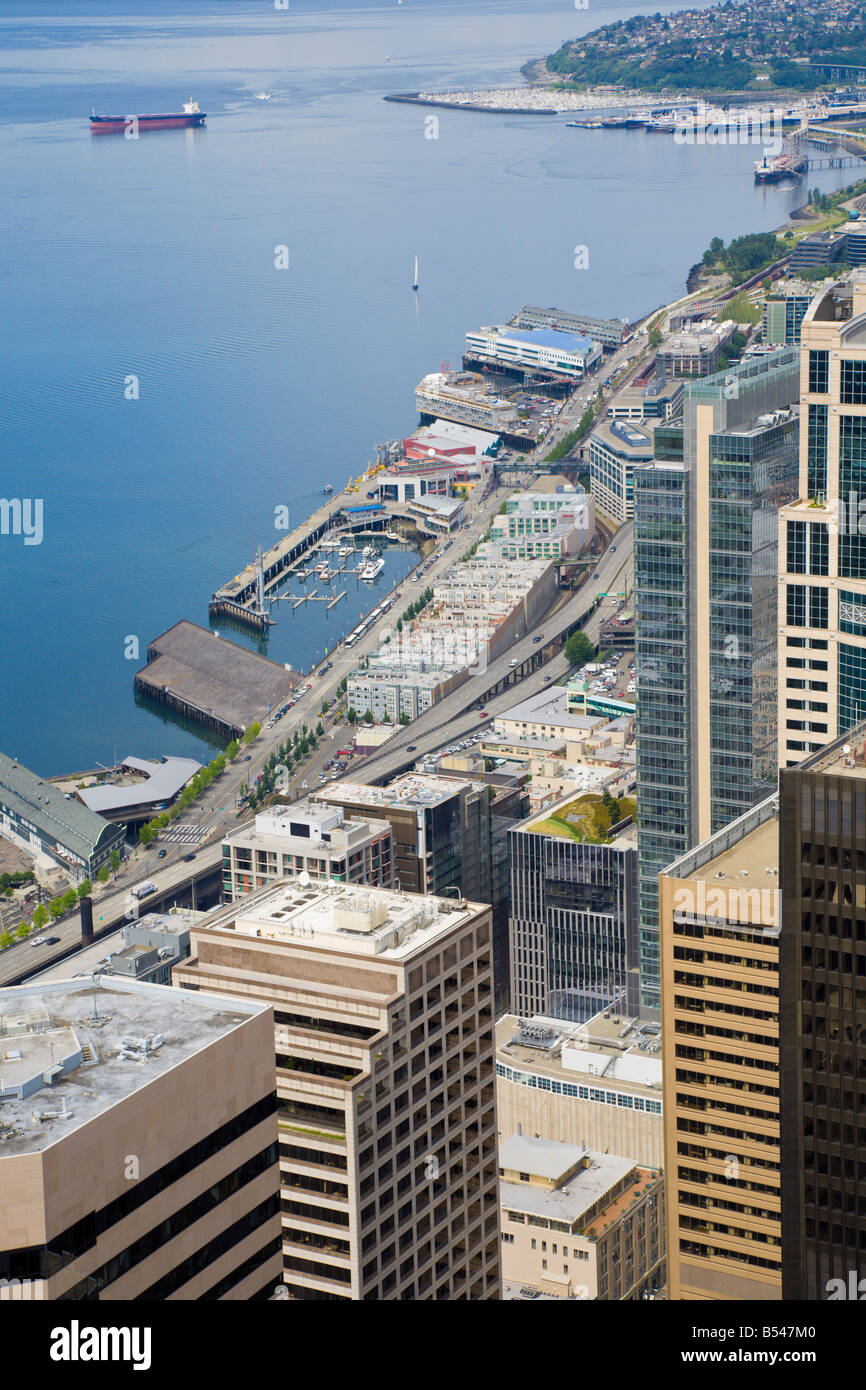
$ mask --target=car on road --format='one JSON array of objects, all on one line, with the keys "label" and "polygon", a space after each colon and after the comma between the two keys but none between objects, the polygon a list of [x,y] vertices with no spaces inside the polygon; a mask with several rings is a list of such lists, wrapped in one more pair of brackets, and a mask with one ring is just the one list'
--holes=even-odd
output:
[{"label": "car on road", "polygon": [[616,549],[616,545],[612,544],[610,548],[611,552],[615,551]]},{"label": "car on road", "polygon": [[59,936],[54,935],[44,938],[46,945],[58,944],[61,939]]},{"label": "car on road", "polygon": [[251,755],[247,755],[244,757],[244,761],[250,761],[251,759]]},{"label": "car on road", "polygon": [[38,937],[30,941],[31,947],[35,947],[46,944],[46,937]]},{"label": "car on road", "polygon": [[519,665],[518,659],[512,658],[509,662],[509,667],[513,668]]},{"label": "car on road", "polygon": [[414,744],[410,744],[408,745],[407,746],[407,751],[415,751],[417,747],[418,746]]},{"label": "car on road", "polygon": [[534,644],[540,643],[542,639],[541,635],[537,635],[532,639]]},{"label": "car on road", "polygon": [[158,850],[157,857],[160,858],[164,858],[167,854],[167,850],[165,848]]},{"label": "car on road", "polygon": [[196,857],[195,852],[191,852],[183,856],[183,861],[188,862],[193,861]]}]

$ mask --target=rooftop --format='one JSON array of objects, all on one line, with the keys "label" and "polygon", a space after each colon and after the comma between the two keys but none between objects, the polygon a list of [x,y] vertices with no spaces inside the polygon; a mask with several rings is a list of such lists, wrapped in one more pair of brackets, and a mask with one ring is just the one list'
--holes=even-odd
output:
[{"label": "rooftop", "polygon": [[584,1147],[538,1137],[531,1137],[517,1132],[500,1143],[498,1153],[499,1167],[507,1170],[523,1172],[555,1182],[559,1180],[584,1157],[587,1152]]},{"label": "rooftop", "polygon": [[304,873],[296,879],[282,880],[229,907],[214,910],[204,927],[232,930],[239,935],[286,943],[293,946],[405,962],[438,938],[487,909],[481,905],[448,898],[339,884],[313,884]]},{"label": "rooftop", "polygon": [[122,978],[94,976],[90,979],[28,985],[0,991],[0,1157],[42,1151],[108,1110],[260,1012],[266,1006],[182,991]]},{"label": "rooftop", "polygon": [[553,1019],[533,1019],[530,1023],[508,1014],[497,1020],[495,1033],[497,1061],[560,1081],[593,1080],[603,1083],[615,1082],[615,1089],[636,1095],[661,1097],[662,1079],[660,1052],[661,1033],[658,1024],[643,1025],[609,1009],[580,1025]]},{"label": "rooftop", "polygon": [[866,777],[866,720],[850,729],[847,733],[817,753],[810,755],[797,766],[804,771],[830,773],[858,778]]},{"label": "rooftop", "polygon": [[0,802],[24,819],[30,821],[51,840],[55,840],[86,861],[105,838],[114,839],[118,829],[71,796],[67,797],[55,786],[4,754],[0,752]]},{"label": "rooftop", "polygon": [[[527,1183],[500,1182],[500,1202],[502,1207],[556,1220],[572,1223],[580,1221],[583,1215],[633,1171],[637,1174],[636,1164],[633,1160],[586,1149],[584,1157],[588,1165],[581,1168],[560,1187],[549,1189]],[[573,1146],[563,1146],[571,1150]]]},{"label": "rooftop", "polygon": [[176,757],[149,760],[128,756],[120,766],[122,771],[142,774],[144,780],[133,783],[106,782],[100,785],[84,788],[77,792],[78,797],[90,810],[102,814],[108,814],[119,809],[172,800],[203,765],[193,759]]},{"label": "rooftop", "polygon": [[147,651],[157,653],[135,676],[137,687],[157,694],[163,690],[199,713],[238,731],[265,717],[269,705],[273,708],[289,697],[296,674],[281,665],[183,619],[151,642]]},{"label": "rooftop", "polygon": [[397,778],[386,786],[371,785],[342,779],[335,785],[322,787],[315,795],[317,800],[342,803],[348,801],[373,807],[414,807],[419,808],[436,806],[458,794],[459,789],[452,779],[421,773],[408,773]]},{"label": "rooftop", "polygon": [[606,723],[604,716],[590,716],[571,713],[568,709],[568,695],[566,690],[560,687],[540,691],[497,715],[495,720],[531,723],[544,723],[586,734],[601,729]]}]

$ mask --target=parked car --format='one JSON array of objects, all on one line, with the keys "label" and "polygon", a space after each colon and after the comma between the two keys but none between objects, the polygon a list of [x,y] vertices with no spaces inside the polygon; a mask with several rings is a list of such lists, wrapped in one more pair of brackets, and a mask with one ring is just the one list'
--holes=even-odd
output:
[{"label": "parked car", "polygon": [[167,850],[165,848],[158,850],[157,857],[160,858],[164,858],[167,854]]}]

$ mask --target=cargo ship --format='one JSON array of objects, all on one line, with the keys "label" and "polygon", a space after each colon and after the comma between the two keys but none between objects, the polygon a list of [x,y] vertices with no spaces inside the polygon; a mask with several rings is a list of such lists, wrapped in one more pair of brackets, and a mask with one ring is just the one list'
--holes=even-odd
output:
[{"label": "cargo ship", "polygon": [[182,113],[165,113],[119,116],[97,116],[93,110],[90,119],[90,126],[92,134],[113,133],[124,133],[129,130],[138,131],[161,129],[200,127],[204,125],[207,113],[200,112],[197,101],[191,100],[183,104]]}]

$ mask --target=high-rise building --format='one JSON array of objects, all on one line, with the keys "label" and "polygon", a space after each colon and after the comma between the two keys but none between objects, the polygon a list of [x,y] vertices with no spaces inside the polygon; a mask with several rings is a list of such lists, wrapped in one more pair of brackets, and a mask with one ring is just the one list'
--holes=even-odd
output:
[{"label": "high-rise building", "polygon": [[510,983],[509,960],[507,837],[511,823],[529,813],[529,794],[515,789],[492,790],[484,781],[410,772],[381,787],[340,779],[311,794],[312,801],[343,808],[347,815],[388,821],[393,833],[394,884],[409,892],[430,894],[459,893],[471,901],[490,903],[493,913],[495,989],[497,1009],[507,1006]]},{"label": "high-rise building", "polygon": [[659,878],[660,928],[664,1027],[663,1064],[668,1283],[670,1299],[775,1300],[781,1298],[781,1235],[780,1198],[778,801],[772,796],[671,864]]},{"label": "high-rise building", "polygon": [[490,908],[461,900],[293,880],[269,886],[235,904],[217,910],[192,930],[192,958],[175,969],[175,985],[270,1003],[274,1008],[285,1282],[296,1299],[492,1299],[500,1294],[491,925]]},{"label": "high-rise building", "polygon": [[782,1292],[785,1300],[862,1299],[866,1290],[866,1115],[866,726],[861,723],[832,744],[781,774],[781,1014]]},{"label": "high-rise building", "polygon": [[762,336],[765,344],[792,345],[799,343],[803,319],[812,301],[829,286],[830,280],[818,283],[794,279],[783,279],[775,283],[762,304]]},{"label": "high-rise building", "polygon": [[[633,826],[606,842],[576,839],[569,834],[569,815],[578,818],[582,799],[572,796],[509,830],[511,886],[511,995],[513,1012],[523,1017],[537,1015],[582,1023],[610,1005],[628,1013],[626,997],[630,965],[636,968],[632,978],[637,996],[637,854]],[[632,1012],[637,1012],[638,1000],[634,998]]]},{"label": "high-rise building", "polygon": [[796,492],[797,417],[786,407],[798,394],[797,349],[784,348],[768,356],[747,361],[687,387],[683,425],[657,427],[655,462],[635,469],[635,572],[639,897],[642,1006],[649,1011],[659,1007],[658,872],[774,790],[776,776],[777,512]]},{"label": "high-rise building", "polygon": [[329,807],[301,800],[288,806],[278,804],[257,815],[253,824],[247,824],[226,836],[222,846],[224,902],[232,902],[281,877],[295,876],[305,871],[313,880],[329,880],[388,888],[392,886],[393,848],[391,825],[384,820],[346,816],[341,806]]},{"label": "high-rise building", "polygon": [[779,617],[778,682],[779,765],[791,766],[832,741],[866,716],[866,272],[856,271],[830,287],[812,303],[802,322],[800,354],[801,426],[798,499],[781,509],[779,520]]},{"label": "high-rise building", "polygon": [[272,1011],[256,1001],[184,995],[163,985],[99,976],[0,990],[0,1300],[246,1300],[272,1297],[282,1278]]}]

